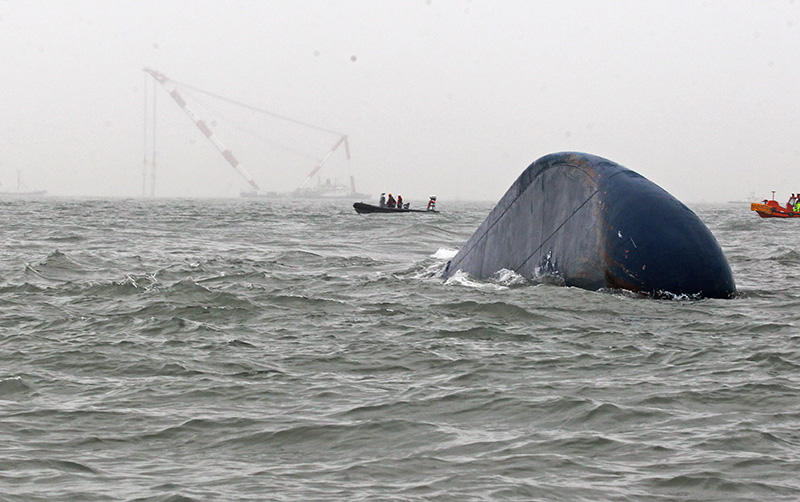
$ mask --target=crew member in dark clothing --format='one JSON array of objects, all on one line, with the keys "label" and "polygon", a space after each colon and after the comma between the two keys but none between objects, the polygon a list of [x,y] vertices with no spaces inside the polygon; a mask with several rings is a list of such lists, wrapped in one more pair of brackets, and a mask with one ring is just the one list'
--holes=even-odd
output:
[{"label": "crew member in dark clothing", "polygon": [[396,207],[396,202],[394,198],[390,192],[388,195],[387,203],[387,207],[392,208]]}]

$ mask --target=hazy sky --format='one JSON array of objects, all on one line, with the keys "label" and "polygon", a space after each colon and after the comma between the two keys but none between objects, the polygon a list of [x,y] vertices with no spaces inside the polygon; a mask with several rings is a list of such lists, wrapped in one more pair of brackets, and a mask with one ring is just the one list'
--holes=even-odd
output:
[{"label": "hazy sky", "polygon": [[[319,0],[71,1],[0,0],[0,179],[4,189],[14,188],[17,170],[28,187],[63,195],[138,196],[142,190],[144,95],[146,65],[198,88],[349,135],[352,168],[360,192],[400,191],[407,200],[437,194],[440,199],[498,199],[526,166],[541,156],[558,151],[582,151],[606,157],[642,174],[687,203],[766,197],[773,188],[780,198],[800,189],[800,1],[681,1]],[[157,196],[234,196],[245,184],[159,87],[157,133]],[[337,137],[322,135],[310,157],[296,162],[238,154],[263,189],[289,189],[300,182]],[[259,129],[266,139],[285,135],[279,124]]]}]

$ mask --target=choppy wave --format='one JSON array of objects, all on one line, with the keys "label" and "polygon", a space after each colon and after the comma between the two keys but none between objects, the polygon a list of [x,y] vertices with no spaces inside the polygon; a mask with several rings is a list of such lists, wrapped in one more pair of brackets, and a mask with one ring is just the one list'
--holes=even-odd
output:
[{"label": "choppy wave", "polygon": [[444,260],[449,260],[455,257],[458,251],[457,249],[439,248],[435,253],[430,256],[435,259]]},{"label": "choppy wave", "polygon": [[365,218],[321,204],[285,201],[90,201],[53,199],[7,203],[0,273],[0,483],[3,500],[118,500],[122,501],[289,500],[793,500],[800,491],[800,403],[800,334],[800,272],[795,229],[712,206],[699,209],[728,256],[741,294],[734,300],[659,301],[618,291],[594,292],[561,286],[556,278],[526,279],[509,270],[481,281],[459,273],[444,281],[441,272],[492,207],[486,204],[454,204],[433,218]]}]

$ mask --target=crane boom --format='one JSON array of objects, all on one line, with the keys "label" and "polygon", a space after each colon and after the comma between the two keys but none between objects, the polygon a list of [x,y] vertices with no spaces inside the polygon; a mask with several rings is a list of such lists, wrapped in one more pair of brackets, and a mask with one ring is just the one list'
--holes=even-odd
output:
[{"label": "crane boom", "polygon": [[254,190],[259,190],[258,186],[251,176],[247,171],[235,157],[230,150],[226,148],[204,121],[189,107],[186,101],[178,92],[175,83],[162,73],[145,67],[144,71],[152,76],[162,86],[205,136],[219,151],[225,159],[248,183]]},{"label": "crane boom", "polygon": [[[301,190],[323,166],[327,161],[344,142],[347,159],[350,160],[350,153],[349,146],[346,135],[343,135],[331,149],[326,154],[322,159],[312,170],[300,186],[295,190],[297,191]],[[355,184],[352,181],[351,179],[351,184]]]}]

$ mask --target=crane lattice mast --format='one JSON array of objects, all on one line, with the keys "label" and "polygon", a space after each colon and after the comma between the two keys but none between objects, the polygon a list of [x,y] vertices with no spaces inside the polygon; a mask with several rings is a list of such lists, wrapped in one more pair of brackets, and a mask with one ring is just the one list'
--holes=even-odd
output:
[{"label": "crane lattice mast", "polygon": [[230,150],[226,148],[204,121],[189,107],[186,101],[177,90],[176,84],[162,73],[145,67],[144,71],[151,75],[168,93],[206,137],[219,151],[226,160],[248,183],[255,190],[259,190],[258,186],[251,176],[247,171],[235,157]]},{"label": "crane lattice mast", "polygon": [[[303,182],[295,191],[300,191],[313,177],[343,143],[345,146],[347,159],[350,160],[350,151],[347,136],[343,135],[331,149],[327,153],[322,159],[312,170]],[[354,183],[351,175],[351,184],[355,193]]]}]

